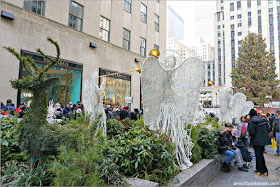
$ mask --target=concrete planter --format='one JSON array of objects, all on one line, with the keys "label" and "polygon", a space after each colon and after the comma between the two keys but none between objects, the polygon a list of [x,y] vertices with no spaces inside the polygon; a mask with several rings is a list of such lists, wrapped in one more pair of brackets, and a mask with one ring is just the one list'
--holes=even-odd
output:
[{"label": "concrete planter", "polygon": [[190,168],[180,173],[176,176],[179,180],[179,183],[175,182],[170,182],[170,185],[175,187],[184,186],[208,186],[215,177],[220,173],[221,169],[221,160],[223,156],[219,155],[217,158],[217,160],[213,159],[203,159],[201,160]]},{"label": "concrete planter", "polygon": [[[179,180],[179,183],[175,182],[174,181],[174,180],[170,181],[169,185],[173,187],[186,186],[208,186],[219,173],[220,173],[221,169],[221,161],[224,157],[222,155],[218,155],[216,160],[214,159],[203,159],[201,160],[190,168],[180,173],[176,176]],[[135,187],[154,187],[159,186],[159,183],[158,183],[137,178],[128,178],[127,182],[132,186]]]}]

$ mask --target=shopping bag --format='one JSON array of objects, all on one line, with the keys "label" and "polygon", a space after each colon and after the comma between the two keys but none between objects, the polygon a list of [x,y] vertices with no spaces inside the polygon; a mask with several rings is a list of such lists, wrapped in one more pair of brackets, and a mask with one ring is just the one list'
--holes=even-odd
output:
[{"label": "shopping bag", "polygon": [[271,143],[271,147],[274,149],[278,148],[277,147],[276,140],[273,138],[271,140],[272,145]]}]

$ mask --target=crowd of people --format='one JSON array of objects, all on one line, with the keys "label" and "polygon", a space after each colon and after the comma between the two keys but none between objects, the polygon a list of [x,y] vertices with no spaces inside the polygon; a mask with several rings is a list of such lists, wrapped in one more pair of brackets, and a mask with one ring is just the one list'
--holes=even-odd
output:
[{"label": "crowd of people", "polygon": [[13,104],[11,99],[9,99],[8,98],[7,103],[5,106],[3,102],[1,102],[1,107],[0,111],[1,109],[0,115],[1,115],[0,117],[5,116],[13,116],[17,115],[18,118],[22,118],[26,112],[27,111],[27,107],[25,103],[20,103],[19,107],[17,108],[16,109],[14,104]]},{"label": "crowd of people", "polygon": [[[84,110],[84,105],[79,101],[75,104],[70,103],[72,102],[67,102],[65,106],[61,106],[58,102],[53,104],[53,107],[54,111],[52,117],[56,119],[61,119],[66,118],[69,120],[71,119],[71,115],[69,114],[73,114],[73,118],[75,121],[77,117],[82,115],[85,111]],[[139,111],[139,108],[131,109],[128,107],[113,107],[113,108],[109,105],[108,105],[104,108],[105,112],[107,121],[109,119],[125,120],[123,119],[129,118],[132,120],[136,120],[140,118],[140,116],[143,116],[143,110]],[[14,104],[13,104],[11,99],[9,99],[8,98],[6,106],[2,101],[1,104],[1,110],[0,117],[5,116],[17,116],[17,118],[22,118],[25,113],[26,113],[27,109],[27,104],[23,103],[20,103],[19,107],[16,109]]]},{"label": "crowd of people", "polygon": [[[252,109],[247,116],[242,116],[238,122],[233,118],[232,124],[222,124],[220,128],[218,133],[216,133],[217,139],[218,152],[223,155],[227,156],[226,160],[222,164],[221,170],[225,172],[230,172],[231,161],[235,158],[236,160],[234,163],[238,165],[238,170],[245,172],[247,172],[251,164],[252,158],[251,153],[247,147],[253,147],[256,160],[256,168],[254,171],[255,174],[268,176],[268,170],[265,162],[264,153],[266,153],[265,148],[266,145],[271,145],[271,138],[275,139],[277,143],[277,148],[276,152],[273,156],[279,156],[279,128],[280,110],[276,109],[276,115],[267,113],[266,115],[259,114],[256,110]],[[236,131],[234,128],[235,125]]]},{"label": "crowd of people", "polygon": [[132,109],[131,109],[128,107],[117,107],[111,108],[111,106],[109,105],[107,105],[105,111],[106,115],[106,119],[112,119],[123,120],[127,118],[130,118],[132,120],[138,120],[143,114],[143,110],[141,110],[141,113],[138,108]]}]

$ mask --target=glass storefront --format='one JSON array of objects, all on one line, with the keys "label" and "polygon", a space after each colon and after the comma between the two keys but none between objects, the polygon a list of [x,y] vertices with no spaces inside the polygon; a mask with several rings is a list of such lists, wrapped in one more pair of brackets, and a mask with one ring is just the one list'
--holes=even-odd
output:
[{"label": "glass storefront", "polygon": [[[83,65],[64,60],[61,60],[59,64],[48,71],[47,76],[56,76],[60,78],[59,83],[53,86],[48,89],[48,100],[52,100],[55,102],[59,102],[61,105],[65,105],[66,103],[71,101],[74,104],[81,100],[81,92],[82,70]],[[29,56],[33,58],[39,68],[44,68],[47,63],[40,55],[24,51],[21,53],[25,56]],[[19,93],[20,97],[19,102],[26,102],[31,99],[32,95],[29,91],[20,91]],[[20,67],[20,78],[28,75],[26,71],[24,71]]]},{"label": "glass storefront", "polygon": [[[130,97],[131,95],[131,76],[126,74],[117,74],[119,75],[107,76],[106,81],[106,85],[105,89],[102,93],[103,100],[105,105],[111,105],[112,107],[117,106],[121,107],[125,106],[129,106],[129,104],[125,102],[125,97]],[[100,76],[101,75],[106,75],[112,73],[116,73],[113,71],[101,69],[99,71]],[[102,82],[102,78],[100,78],[99,84],[103,83]]]}]

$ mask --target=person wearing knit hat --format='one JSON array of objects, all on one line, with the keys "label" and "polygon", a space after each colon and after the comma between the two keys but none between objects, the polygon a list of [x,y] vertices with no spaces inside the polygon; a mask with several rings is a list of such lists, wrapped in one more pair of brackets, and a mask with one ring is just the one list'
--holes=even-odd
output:
[{"label": "person wearing knit hat", "polygon": [[268,175],[268,170],[266,166],[265,161],[263,154],[265,146],[267,145],[271,145],[271,141],[269,137],[270,130],[268,122],[263,118],[257,115],[257,113],[253,108],[249,113],[251,120],[249,121],[248,128],[249,135],[251,136],[251,145],[253,146],[256,158],[256,170],[253,172],[258,175]]},{"label": "person wearing knit hat", "polygon": [[249,113],[250,117],[252,118],[252,117],[257,115],[257,114],[256,110],[252,109],[251,109]]}]

